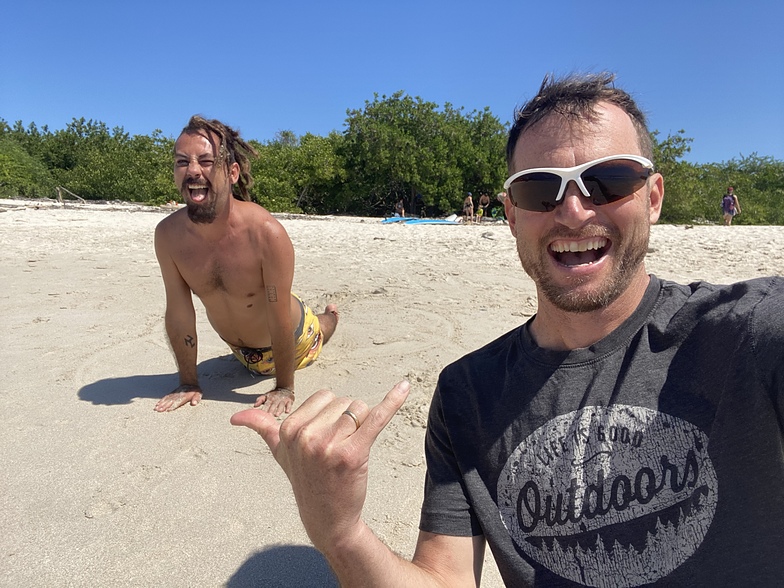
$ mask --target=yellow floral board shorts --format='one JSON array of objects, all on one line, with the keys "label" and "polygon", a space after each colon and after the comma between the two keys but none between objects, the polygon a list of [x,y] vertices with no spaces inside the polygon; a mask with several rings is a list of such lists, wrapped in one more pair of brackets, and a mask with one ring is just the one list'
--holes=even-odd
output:
[{"label": "yellow floral board shorts", "polygon": [[[298,296],[294,295],[302,309],[302,318],[294,334],[295,338],[295,369],[300,369],[306,367],[314,362],[320,354],[323,344],[323,339],[318,318],[308,306],[304,304]],[[262,375],[275,375],[275,365],[272,347],[257,348],[237,347],[227,342],[235,357],[250,370]]]}]

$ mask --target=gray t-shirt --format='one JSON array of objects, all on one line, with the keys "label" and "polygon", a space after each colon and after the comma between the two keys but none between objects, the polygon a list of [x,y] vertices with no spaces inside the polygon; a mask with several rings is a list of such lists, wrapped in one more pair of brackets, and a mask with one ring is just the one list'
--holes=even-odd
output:
[{"label": "gray t-shirt", "polygon": [[764,278],[722,287],[699,282],[686,287],[653,277],[637,311],[609,336],[587,348],[560,353],[537,347],[525,324],[443,369],[431,407],[426,441],[427,477],[420,526],[423,531],[455,536],[485,535],[507,586],[784,586],[784,278]]}]

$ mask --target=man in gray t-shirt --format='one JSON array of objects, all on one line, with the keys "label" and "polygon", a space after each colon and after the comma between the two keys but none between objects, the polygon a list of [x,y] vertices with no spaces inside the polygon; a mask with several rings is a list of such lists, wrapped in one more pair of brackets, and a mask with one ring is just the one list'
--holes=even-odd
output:
[{"label": "man in gray t-shirt", "polygon": [[292,483],[303,523],[314,545],[325,554],[343,586],[461,586],[478,584],[485,546],[489,543],[505,582],[512,586],[784,586],[784,506],[782,496],[784,481],[784,305],[782,280],[771,278],[721,287],[704,284],[681,286],[649,276],[644,267],[650,229],[660,216],[665,182],[652,166],[652,144],[645,118],[629,94],[615,87],[612,74],[546,78],[537,95],[517,112],[508,139],[505,211],[524,269],[537,285],[538,312],[528,323],[444,369],[431,407],[426,443],[428,470],[417,547],[411,563],[390,552],[361,519],[367,484],[367,463],[372,442],[407,397],[408,383],[398,384],[376,407],[320,391],[280,425],[260,410],[237,413],[231,422],[259,431]]},{"label": "man in gray t-shirt", "polygon": [[540,348],[531,335],[531,321],[447,367],[442,373],[431,408],[426,444],[428,471],[420,528],[431,533],[486,537],[506,584],[554,586],[638,586],[651,584],[677,586],[777,586],[784,577],[784,509],[781,419],[784,409],[782,350],[784,346],[784,279],[770,277],[723,287],[702,283],[683,286],[653,278],[634,314],[613,332],[591,346],[570,351]]}]

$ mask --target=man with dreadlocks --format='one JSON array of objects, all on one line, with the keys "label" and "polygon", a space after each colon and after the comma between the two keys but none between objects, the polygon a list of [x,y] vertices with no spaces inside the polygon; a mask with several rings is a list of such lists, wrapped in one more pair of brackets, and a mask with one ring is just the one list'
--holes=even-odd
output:
[{"label": "man with dreadlocks", "polygon": [[254,181],[250,173],[250,157],[256,157],[256,151],[242,139],[237,131],[218,121],[193,116],[175,143],[174,179],[186,206],[160,222],[155,231],[155,247],[166,291],[165,327],[178,366],[179,386],[155,405],[157,412],[171,411],[185,404],[197,405],[203,396],[197,374],[197,340],[195,312],[191,292],[202,300],[211,325],[248,369],[264,375],[276,375],[275,388],[257,398],[255,405],[277,416],[290,410],[294,400],[294,371],[312,363],[335,330],[338,320],[337,306],[330,304],[318,317],[291,291],[294,269],[293,246],[284,228],[267,210],[252,202],[249,191]]}]

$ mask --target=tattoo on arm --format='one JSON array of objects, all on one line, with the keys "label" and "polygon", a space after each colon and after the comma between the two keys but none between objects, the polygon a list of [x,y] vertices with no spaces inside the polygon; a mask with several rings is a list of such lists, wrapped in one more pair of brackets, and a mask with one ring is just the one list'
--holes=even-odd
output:
[{"label": "tattoo on arm", "polygon": [[190,347],[195,347],[195,343],[194,339],[191,335],[187,335],[184,339],[185,344]]},{"label": "tattoo on arm", "polygon": [[278,298],[277,297],[277,291],[275,286],[269,286],[265,289],[267,290],[267,300],[270,302],[277,302]]}]

